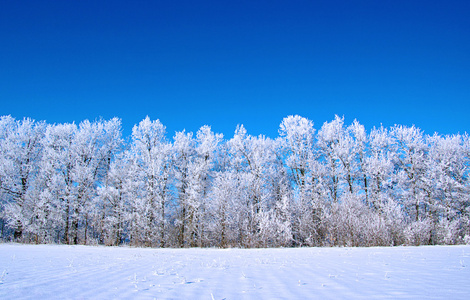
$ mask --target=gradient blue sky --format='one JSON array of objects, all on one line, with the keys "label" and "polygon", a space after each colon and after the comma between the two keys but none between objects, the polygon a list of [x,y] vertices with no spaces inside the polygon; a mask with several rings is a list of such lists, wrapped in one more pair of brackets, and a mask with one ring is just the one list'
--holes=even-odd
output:
[{"label": "gradient blue sky", "polygon": [[148,115],[166,125],[169,137],[181,130],[195,131],[205,124],[231,138],[237,124],[244,124],[250,134],[275,137],[282,118],[291,114],[298,114],[313,120],[317,129],[326,121],[332,120],[335,114],[344,115],[348,124],[355,118],[369,130],[374,126],[409,125],[415,124],[429,134],[436,132],[443,134],[470,132],[470,1],[248,1],[30,1],[2,0],[0,6],[0,115],[11,115],[16,118],[29,117],[51,123],[78,122],[87,119],[120,117],[123,121],[124,134],[129,136],[132,126]]}]

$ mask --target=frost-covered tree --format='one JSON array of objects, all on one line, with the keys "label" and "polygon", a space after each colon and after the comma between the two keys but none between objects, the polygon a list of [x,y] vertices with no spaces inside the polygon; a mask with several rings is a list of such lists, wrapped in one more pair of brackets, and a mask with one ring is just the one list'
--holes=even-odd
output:
[{"label": "frost-covered tree", "polygon": [[394,162],[396,170],[396,179],[397,184],[396,189],[399,193],[394,195],[400,200],[407,210],[411,218],[417,221],[428,212],[430,201],[430,187],[426,184],[425,175],[428,167],[429,167],[427,158],[428,146],[425,142],[422,131],[415,127],[395,126],[390,131],[393,143],[392,150],[396,153]]},{"label": "frost-covered tree", "polygon": [[0,203],[0,211],[2,222],[2,233],[4,221],[14,232],[14,239],[22,239],[25,232],[33,235],[38,233],[34,228],[34,224],[39,216],[36,213],[36,200],[40,192],[40,188],[36,183],[36,179],[40,170],[39,165],[42,153],[42,146],[41,141],[44,134],[45,126],[45,122],[36,122],[30,119],[24,119],[20,121],[15,120],[9,116],[0,118],[0,191],[2,199]]},{"label": "frost-covered tree", "polygon": [[73,161],[71,176],[73,184],[71,188],[71,243],[76,244],[79,242],[79,231],[82,227],[82,242],[86,244],[88,238],[90,226],[93,220],[94,211],[93,200],[96,195],[97,187],[106,174],[109,169],[109,165],[114,152],[116,151],[120,143],[120,119],[113,119],[109,121],[97,121],[93,122],[85,121],[80,123],[72,143],[71,154]]},{"label": "frost-covered tree", "polygon": [[437,226],[436,238],[435,242],[453,244],[462,240],[466,234],[469,234],[470,198],[468,197],[470,190],[470,186],[468,178],[470,170],[470,163],[469,156],[465,154],[468,150],[469,140],[468,135],[456,135],[443,137],[436,134],[427,138],[429,146],[429,167],[424,178],[426,185],[430,187],[429,216]]},{"label": "frost-covered tree", "polygon": [[133,220],[132,207],[132,202],[136,201],[137,192],[140,188],[139,183],[136,179],[138,176],[138,168],[130,156],[130,151],[120,154],[111,162],[110,167],[105,180],[102,186],[98,187],[97,194],[95,201],[98,224],[95,225],[101,228],[100,232],[102,233],[101,240],[105,245],[121,245],[125,240],[130,238],[131,233],[130,231]]},{"label": "frost-covered tree", "polygon": [[[188,172],[186,192],[187,196],[186,201],[188,217],[188,226],[187,231],[189,235],[189,246],[201,246],[206,244],[207,237],[206,229],[208,197],[210,190],[213,177],[213,170],[215,163],[215,159],[218,146],[222,139],[222,134],[214,134],[209,126],[202,126],[197,133],[194,146],[195,151],[188,164]],[[179,145],[175,141],[175,146]]]},{"label": "frost-covered tree", "polygon": [[174,169],[175,179],[175,186],[177,190],[177,203],[175,221],[175,225],[177,229],[177,242],[179,247],[191,246],[191,242],[194,237],[194,223],[198,207],[198,203],[190,199],[191,192],[189,189],[189,185],[191,181],[191,174],[190,174],[192,163],[196,154],[194,143],[193,134],[184,132],[177,132],[174,138],[172,153],[172,164]]},{"label": "frost-covered tree", "polygon": [[318,133],[318,137],[317,146],[320,153],[320,158],[325,167],[326,173],[326,180],[332,202],[337,202],[344,192],[355,193],[354,188],[354,182],[357,160],[356,154],[354,150],[354,141],[346,128],[344,128],[344,118],[336,116],[334,120],[330,122],[325,122]]},{"label": "frost-covered tree", "polygon": [[[313,122],[297,115],[284,118],[280,125],[279,133],[282,150],[282,155],[284,159],[287,172],[290,176],[292,184],[292,191],[296,205],[290,205],[294,215],[293,220],[293,238],[298,245],[306,244],[313,245],[320,235],[319,230],[324,199],[322,199],[322,185],[323,181],[322,176],[323,169],[318,162],[317,157],[318,153],[314,150],[315,140],[315,130],[313,126]],[[286,193],[284,200],[282,201],[287,201],[288,195]]]},{"label": "frost-covered tree", "polygon": [[[121,123],[120,119],[114,118],[108,121],[97,121],[93,123],[96,132],[95,136],[96,140],[96,147],[95,162],[88,165],[87,168],[91,170],[93,174],[91,177],[94,183],[89,187],[90,193],[85,207],[86,211],[86,220],[85,225],[92,231],[90,235],[94,241],[103,242],[104,236],[104,220],[106,216],[104,203],[99,201],[98,192],[100,187],[108,186],[108,173],[112,170],[117,171],[111,167],[116,167],[115,155],[122,153],[122,138]],[[87,237],[88,228],[85,228],[84,242],[87,243]]]},{"label": "frost-covered tree", "polygon": [[368,180],[367,189],[368,198],[366,203],[374,209],[380,209],[383,203],[390,199],[392,190],[392,186],[395,168],[394,163],[396,153],[392,147],[393,141],[387,129],[381,127],[379,128],[374,128],[369,135],[369,154],[365,159],[364,173]]},{"label": "frost-covered tree", "polygon": [[171,159],[171,144],[166,141],[165,136],[165,128],[159,120],[152,121],[147,117],[132,129],[132,143],[129,154],[133,164],[136,169],[132,178],[135,181],[134,185],[134,197],[131,201],[132,218],[131,225],[132,236],[131,243],[149,246],[165,246],[167,229],[167,210],[171,197],[170,191]]},{"label": "frost-covered tree", "polygon": [[368,183],[366,171],[366,159],[369,155],[368,151],[369,151],[367,136],[364,126],[360,124],[357,120],[354,120],[352,124],[348,126],[346,130],[349,135],[349,139],[352,145],[350,146],[351,158],[352,162],[350,164],[350,176],[349,178],[352,183],[353,187],[350,191],[354,190],[356,194],[364,194],[365,202],[368,203],[369,194],[368,187]]},{"label": "frost-covered tree", "polygon": [[275,203],[279,190],[277,185],[273,185],[273,177],[277,176],[276,166],[279,167],[277,163],[276,146],[274,141],[263,136],[254,137],[247,134],[246,129],[242,126],[238,126],[232,139],[227,142],[229,153],[231,160],[231,168],[239,185],[244,191],[241,195],[240,202],[239,219],[241,223],[241,241],[242,245],[251,247],[261,245],[266,243],[266,236],[262,235],[260,224],[261,218],[266,218],[266,213],[272,208]]},{"label": "frost-covered tree", "polygon": [[239,222],[238,217],[240,212],[238,209],[240,196],[239,194],[243,192],[238,186],[239,182],[236,177],[235,173],[229,170],[223,170],[214,174],[213,186],[210,193],[211,201],[208,207],[211,211],[210,216],[210,222],[208,225],[213,235],[211,237],[214,245],[224,248],[230,245],[233,246],[238,246],[239,228]]},{"label": "frost-covered tree", "polygon": [[290,172],[297,188],[298,188],[301,195],[307,193],[306,188],[309,181],[309,160],[313,157],[314,137],[315,130],[313,127],[313,122],[297,115],[284,118],[280,125],[279,134],[282,139],[284,152],[286,156],[285,161],[286,165]]},{"label": "frost-covered tree", "polygon": [[468,135],[428,136],[416,127],[401,126],[373,128],[369,134],[358,121],[346,126],[343,119],[337,116],[316,132],[311,121],[298,115],[283,118],[277,139],[249,135],[243,126],[238,126],[233,137],[227,140],[212,132],[210,126],[204,126],[195,134],[183,131],[175,134],[172,141],[166,140],[164,125],[147,117],[133,128],[131,141],[123,143],[119,119],[84,121],[79,124],[47,124],[26,119],[20,120],[5,116],[0,118],[0,219],[1,239],[40,243],[52,242],[163,247],[220,246],[254,247],[347,245],[351,246],[443,244],[456,244],[470,241],[470,139]]},{"label": "frost-covered tree", "polygon": [[469,199],[468,197],[470,185],[469,187],[468,177],[470,170],[470,163],[469,158],[465,153],[468,146],[468,136],[455,135],[443,137],[436,134],[428,138],[429,146],[429,153],[430,167],[426,170],[428,171],[425,177],[429,185],[433,185],[433,206],[432,208],[433,214],[437,214],[437,217],[444,217],[451,220],[463,215],[468,215]]},{"label": "frost-covered tree", "polygon": [[42,166],[41,171],[41,178],[44,189],[40,199],[46,203],[47,206],[53,208],[54,217],[53,220],[53,226],[60,230],[57,234],[65,243],[69,243],[71,234],[71,219],[73,201],[72,190],[74,187],[72,176],[74,162],[74,157],[72,153],[73,143],[77,128],[76,124],[60,124],[56,125],[48,125],[43,142],[44,148],[43,158],[41,162]]}]

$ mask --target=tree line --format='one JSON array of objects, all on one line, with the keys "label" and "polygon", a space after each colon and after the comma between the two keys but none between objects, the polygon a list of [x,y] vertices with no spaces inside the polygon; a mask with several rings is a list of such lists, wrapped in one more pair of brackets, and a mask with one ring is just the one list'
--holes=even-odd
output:
[{"label": "tree line", "polygon": [[317,130],[311,120],[298,116],[288,116],[281,121],[278,138],[249,135],[243,126],[238,126],[230,140],[213,132],[209,126],[203,126],[196,133],[180,131],[169,140],[160,121],[146,118],[133,127],[131,138],[122,138],[121,122],[118,118],[67,124],[49,124],[28,119],[18,120],[4,115],[0,121],[0,240],[32,243],[96,244],[159,247],[265,247],[413,245],[470,243],[470,140],[468,135],[425,135],[419,128],[396,125],[390,128],[373,128],[369,133],[357,120],[348,125],[338,116]]}]

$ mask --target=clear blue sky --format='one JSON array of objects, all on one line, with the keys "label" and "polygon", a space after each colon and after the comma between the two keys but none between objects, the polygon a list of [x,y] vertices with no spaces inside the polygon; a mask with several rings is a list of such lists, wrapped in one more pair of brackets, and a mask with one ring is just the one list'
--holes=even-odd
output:
[{"label": "clear blue sky", "polygon": [[2,0],[0,6],[0,115],[9,114],[16,118],[29,117],[51,123],[79,122],[85,119],[121,117],[125,136],[130,134],[132,126],[148,115],[166,125],[170,136],[181,130],[195,131],[205,124],[231,138],[237,124],[244,124],[250,134],[275,137],[282,118],[291,114],[298,114],[313,120],[317,129],[326,121],[332,120],[335,114],[344,115],[349,124],[355,117],[370,130],[373,126],[410,125],[414,124],[431,135],[436,131],[443,134],[470,132],[470,1],[331,1],[115,1],[28,1]]}]

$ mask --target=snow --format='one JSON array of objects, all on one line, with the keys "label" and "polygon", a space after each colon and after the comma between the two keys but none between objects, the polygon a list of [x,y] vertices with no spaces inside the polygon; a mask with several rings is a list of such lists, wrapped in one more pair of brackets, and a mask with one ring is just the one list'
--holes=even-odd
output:
[{"label": "snow", "polygon": [[0,244],[0,299],[7,299],[108,299],[112,298],[135,299],[332,299],[468,299],[470,292],[470,246],[379,247],[373,248],[212,249],[160,249],[117,247]]}]

